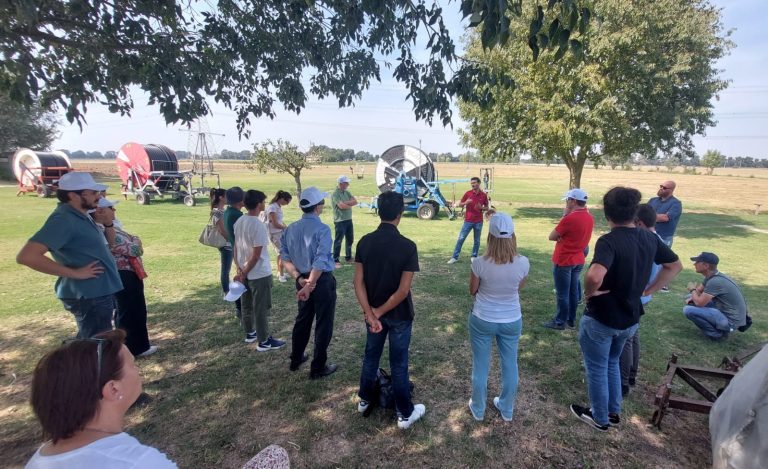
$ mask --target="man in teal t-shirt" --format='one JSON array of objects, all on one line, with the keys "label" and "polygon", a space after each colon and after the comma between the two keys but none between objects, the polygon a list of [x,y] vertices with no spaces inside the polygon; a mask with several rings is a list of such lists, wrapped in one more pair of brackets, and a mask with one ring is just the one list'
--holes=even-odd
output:
[{"label": "man in teal t-shirt", "polygon": [[[55,286],[56,293],[66,309],[74,315],[78,328],[77,338],[89,338],[101,332],[111,330],[114,307],[114,294],[124,289],[114,259],[108,247],[105,236],[88,214],[89,210],[96,209],[102,193],[108,186],[97,184],[89,173],[79,172],[70,172],[61,177],[56,195],[60,202],[41,229],[29,239],[17,256],[17,262],[40,272],[58,277]],[[114,230],[112,223],[103,225],[106,231]],[[50,251],[52,258],[45,256]]]},{"label": "man in teal t-shirt", "polygon": [[348,263],[352,261],[352,245],[354,241],[354,236],[352,218],[352,208],[358,203],[355,198],[348,190],[350,180],[347,176],[343,175],[338,178],[338,186],[332,195],[331,199],[333,208],[335,232],[333,248],[333,257],[337,268],[342,267],[339,261],[341,248],[342,239],[346,239],[345,248],[345,259]]}]

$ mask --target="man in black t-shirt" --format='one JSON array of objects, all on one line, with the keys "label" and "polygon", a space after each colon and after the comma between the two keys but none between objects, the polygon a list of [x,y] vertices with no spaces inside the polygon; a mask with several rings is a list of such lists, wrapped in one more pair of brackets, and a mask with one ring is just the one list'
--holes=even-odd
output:
[{"label": "man in black t-shirt", "polygon": [[382,221],[377,230],[364,236],[358,243],[355,259],[354,287],[357,299],[362,308],[368,328],[365,352],[360,381],[358,412],[366,414],[375,396],[378,368],[385,341],[389,335],[390,348],[389,352],[392,382],[398,419],[398,428],[407,429],[425,414],[425,405],[412,403],[408,367],[408,353],[414,316],[414,309],[410,290],[414,273],[419,271],[417,247],[414,242],[401,235],[397,228],[404,208],[403,195],[393,192],[385,192],[378,197],[378,213]]},{"label": "man in black t-shirt", "polygon": [[[639,319],[643,312],[641,297],[655,292],[677,275],[683,267],[677,255],[653,233],[636,227],[634,221],[641,195],[635,188],[614,187],[605,194],[603,201],[605,216],[611,228],[610,232],[600,237],[596,244],[593,259],[585,278],[584,292],[587,303],[580,325],[579,340],[584,358],[591,408],[573,404],[569,407],[573,414],[599,431],[607,431],[610,426],[619,424],[622,399],[619,360],[625,341],[635,333]],[[661,265],[661,269],[652,284],[645,288],[654,263]]]}]

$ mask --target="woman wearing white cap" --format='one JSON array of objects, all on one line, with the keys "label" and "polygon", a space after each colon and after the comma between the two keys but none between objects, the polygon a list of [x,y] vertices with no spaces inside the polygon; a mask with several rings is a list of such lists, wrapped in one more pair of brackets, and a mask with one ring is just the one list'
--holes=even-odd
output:
[{"label": "woman wearing white cap", "polygon": [[512,421],[518,384],[517,350],[522,327],[522,319],[519,290],[523,287],[529,271],[529,260],[517,253],[516,239],[513,220],[506,213],[496,213],[490,217],[486,253],[471,264],[470,294],[476,298],[469,318],[469,327],[472,352],[472,395],[468,405],[474,419],[479,421],[484,418],[487,396],[487,383],[493,338],[495,338],[500,358],[502,388],[500,395],[493,398],[493,404],[499,411],[504,421]]},{"label": "woman wearing white cap", "polygon": [[115,206],[118,202],[102,198],[91,215],[94,220],[103,227],[108,246],[116,262],[119,275],[123,285],[123,289],[115,294],[116,305],[115,326],[126,331],[125,345],[133,355],[142,357],[150,355],[157,351],[157,346],[151,345],[149,341],[147,327],[147,311],[143,279],[147,277],[141,258],[143,254],[143,247],[139,237],[128,234],[115,221]]}]

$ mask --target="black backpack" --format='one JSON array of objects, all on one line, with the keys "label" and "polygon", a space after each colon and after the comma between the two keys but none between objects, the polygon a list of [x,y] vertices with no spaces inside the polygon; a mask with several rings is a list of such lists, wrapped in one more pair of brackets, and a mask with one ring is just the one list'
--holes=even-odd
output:
[{"label": "black backpack", "polygon": [[[391,377],[386,370],[380,367],[377,371],[376,382],[374,389],[374,395],[370,402],[368,407],[363,414],[364,417],[368,417],[376,406],[386,409],[394,410],[396,406],[395,401],[395,395]],[[412,381],[409,381],[411,393],[413,391],[414,385]]]}]

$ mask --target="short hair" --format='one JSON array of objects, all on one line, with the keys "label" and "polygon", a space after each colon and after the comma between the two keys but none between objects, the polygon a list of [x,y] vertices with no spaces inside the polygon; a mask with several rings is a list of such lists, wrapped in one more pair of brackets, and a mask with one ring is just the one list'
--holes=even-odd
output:
[{"label": "short hair", "polygon": [[584,201],[576,199],[572,199],[572,198],[569,200],[574,200],[574,201],[578,206],[582,207],[586,206],[587,202],[586,200]]},{"label": "short hair", "polygon": [[[315,209],[316,207],[320,205],[324,205],[324,200],[321,200],[320,202],[314,205],[306,207],[300,207],[303,213],[312,213]],[[307,199],[301,199],[303,201]]]},{"label": "short hair", "polygon": [[247,210],[255,210],[259,204],[263,203],[266,199],[266,195],[261,191],[251,189],[245,192],[243,201],[245,206]]},{"label": "short hair", "polygon": [[640,192],[636,189],[628,187],[617,186],[609,190],[603,197],[603,203],[605,216],[609,221],[620,224],[634,221],[640,201],[642,197]]},{"label": "short hair", "polygon": [[95,335],[94,339],[103,339],[101,357],[100,376],[97,376],[99,368],[98,357],[99,341],[88,339],[71,341],[48,353],[39,361],[33,373],[30,402],[34,412],[42,426],[44,434],[54,442],[71,437],[95,417],[98,412],[104,385],[111,380],[122,379],[124,363],[120,355],[126,333],[120,329]]},{"label": "short hair", "polygon": [[479,177],[472,177],[471,180],[471,182],[477,182],[479,184],[481,181]]},{"label": "short hair", "polygon": [[639,221],[643,223],[646,227],[651,228],[655,227],[656,223],[656,216],[657,214],[654,208],[650,204],[644,203],[638,206],[636,217]]},{"label": "short hair", "polygon": [[270,202],[270,204],[276,203],[277,201],[281,199],[285,200],[289,203],[292,199],[292,196],[288,191],[278,190],[275,195]]},{"label": "short hair", "polygon": [[71,193],[75,193],[79,195],[80,195],[82,191],[78,190],[68,191],[70,190],[57,189],[56,194],[56,196],[59,201],[60,202],[64,203],[68,203],[70,199],[69,198],[69,194]]},{"label": "short hair", "polygon": [[403,213],[404,205],[404,199],[403,194],[392,191],[387,191],[379,195],[377,199],[378,215],[382,221],[390,222],[394,220]]},{"label": "short hair", "polygon": [[243,201],[244,193],[243,189],[238,186],[234,186],[226,190],[225,196],[226,198],[226,203],[229,205],[233,205],[239,203]]}]

